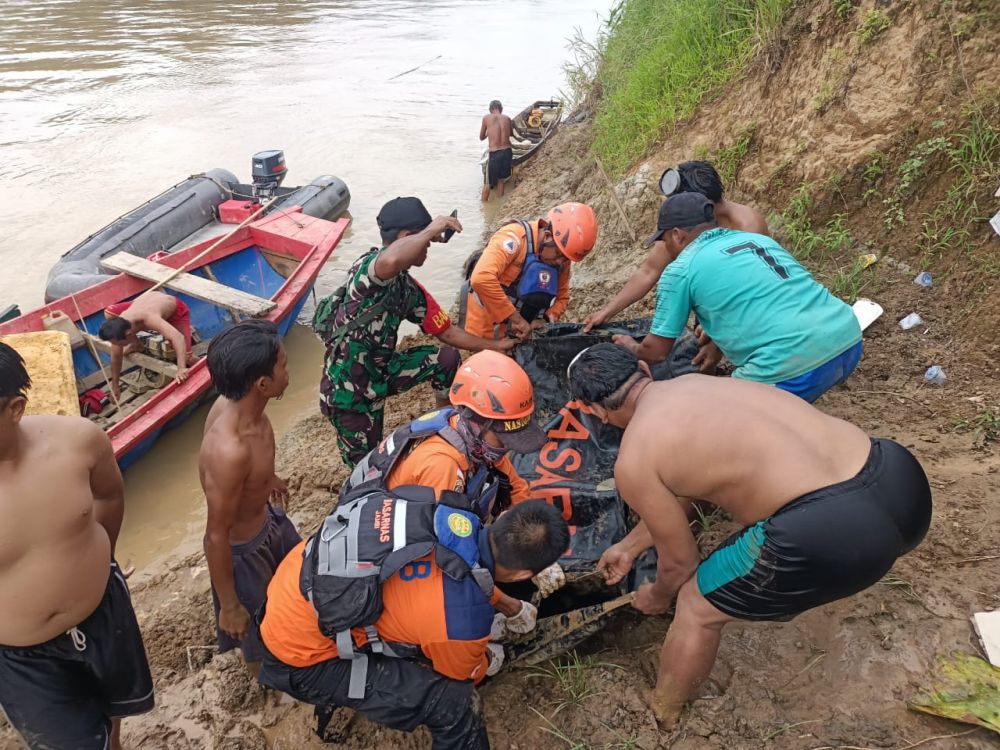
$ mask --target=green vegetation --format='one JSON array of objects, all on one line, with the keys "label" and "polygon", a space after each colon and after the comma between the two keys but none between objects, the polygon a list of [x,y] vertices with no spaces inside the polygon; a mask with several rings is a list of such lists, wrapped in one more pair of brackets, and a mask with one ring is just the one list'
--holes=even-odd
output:
[{"label": "green vegetation", "polygon": [[877,9],[870,9],[865,15],[858,31],[858,37],[860,44],[864,45],[870,43],[888,30],[891,26],[891,20],[884,11]]},{"label": "green vegetation", "polygon": [[811,216],[813,205],[812,193],[813,185],[809,183],[803,183],[794,194],[785,212],[777,215],[774,220],[785,236],[787,249],[802,262],[825,260],[852,247],[855,243],[846,226],[846,216],[840,213],[833,216],[824,227],[818,229],[814,226]]},{"label": "green vegetation", "polygon": [[846,269],[838,269],[830,279],[823,279],[832,293],[852,305],[861,295],[862,291],[871,284],[874,277],[871,272],[865,273],[867,266],[859,259],[855,259],[850,267]]},{"label": "green vegetation", "polygon": [[586,698],[600,693],[590,684],[589,671],[596,667],[618,668],[613,664],[596,662],[592,656],[581,657],[575,650],[560,660],[549,662],[548,666],[536,667],[530,670],[529,674],[533,677],[547,678],[557,683],[564,696],[564,700],[558,704],[552,716],[568,706],[578,704]]},{"label": "green vegetation", "polygon": [[631,738],[610,744],[593,745],[585,740],[574,739],[556,725],[553,721],[559,712],[571,706],[576,706],[589,697],[602,694],[591,683],[589,673],[594,667],[621,669],[618,665],[596,661],[593,656],[580,656],[575,650],[558,660],[550,662],[547,666],[537,667],[530,670],[529,676],[548,679],[556,683],[565,698],[556,704],[554,709],[548,717],[533,707],[530,708],[546,724],[542,730],[564,743],[571,750],[633,750],[636,746],[636,738]]},{"label": "green vegetation", "polygon": [[603,101],[595,119],[595,149],[611,173],[620,175],[651,146],[664,129],[691,114],[706,94],[735,75],[755,53],[772,44],[791,0],[623,0],[613,11],[595,49],[576,48],[579,69],[593,67],[600,60],[595,86]]},{"label": "green vegetation", "polygon": [[[735,142],[731,145],[718,150],[712,161],[722,180],[723,185],[730,187],[735,183],[744,160],[755,140],[757,126],[754,124],[737,133]],[[708,154],[696,158],[703,159],[708,159]]]},{"label": "green vegetation", "polygon": [[973,433],[973,446],[979,450],[986,450],[988,443],[1000,441],[1000,414],[988,409],[974,418],[957,422],[955,426],[956,431]]},{"label": "green vegetation", "polygon": [[866,203],[877,194],[877,189],[885,176],[889,160],[888,154],[876,149],[866,153],[862,176],[862,183],[865,189],[862,198]]},{"label": "green vegetation", "polygon": [[813,101],[813,105],[818,112],[824,110],[838,95],[842,96],[851,71],[845,54],[842,50],[834,49],[825,55],[823,66],[827,72],[819,91]]},{"label": "green vegetation", "polygon": [[949,150],[951,144],[946,137],[937,136],[919,143],[913,147],[899,168],[899,180],[894,190],[883,202],[887,206],[883,218],[886,229],[890,230],[905,223],[905,214],[902,203],[913,194],[918,183],[924,175],[928,161],[935,155]]},{"label": "green vegetation", "polygon": [[855,11],[855,5],[853,0],[832,0],[832,8],[837,18],[842,21],[848,20]]}]

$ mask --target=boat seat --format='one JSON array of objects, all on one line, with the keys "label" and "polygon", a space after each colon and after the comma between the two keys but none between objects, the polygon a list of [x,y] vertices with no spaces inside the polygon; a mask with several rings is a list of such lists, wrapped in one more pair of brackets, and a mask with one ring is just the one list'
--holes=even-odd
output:
[{"label": "boat seat", "polygon": [[275,309],[277,305],[274,301],[253,295],[206,278],[187,273],[177,273],[175,269],[125,252],[120,252],[102,260],[101,265],[106,268],[157,283],[161,283],[168,288],[215,305],[255,317],[262,316]]}]

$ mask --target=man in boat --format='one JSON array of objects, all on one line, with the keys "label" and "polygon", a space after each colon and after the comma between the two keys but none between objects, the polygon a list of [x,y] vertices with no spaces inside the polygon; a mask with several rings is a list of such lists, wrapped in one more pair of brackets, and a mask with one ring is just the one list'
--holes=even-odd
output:
[{"label": "man in boat", "polygon": [[496,188],[500,197],[504,195],[505,183],[512,173],[513,150],[511,145],[512,121],[510,117],[502,113],[503,108],[500,100],[492,100],[489,105],[489,113],[483,117],[479,137],[480,142],[488,139],[489,151],[486,180],[482,193],[482,200],[485,202],[489,200],[491,189]]},{"label": "man in boat", "polygon": [[460,317],[467,332],[478,336],[502,340],[507,334],[523,342],[534,329],[559,319],[569,303],[570,263],[582,261],[596,244],[598,230],[597,218],[589,205],[569,202],[553,207],[543,219],[510,221],[494,233],[481,254],[472,256],[466,264],[467,281],[462,291]]},{"label": "man in boat", "polygon": [[162,335],[174,348],[177,366],[176,380],[181,383],[187,378],[188,366],[193,363],[191,326],[189,308],[180,298],[158,291],[148,291],[135,299],[110,305],[106,309],[107,318],[99,329],[99,338],[112,343],[111,368],[111,389],[116,399],[120,394],[120,376],[126,346],[131,352],[143,348],[137,335],[141,331],[153,331]]},{"label": "man in boat", "polygon": [[[341,489],[341,497],[362,484],[373,482],[390,490],[412,485],[432,488],[439,500],[443,492],[464,493],[479,516],[485,521],[502,509],[527,500],[530,492],[527,482],[519,476],[508,457],[509,452],[525,454],[539,451],[548,439],[533,417],[535,407],[532,383],[523,368],[511,358],[496,352],[485,351],[474,354],[462,363],[449,391],[451,407],[430,413],[398,429],[357,465]],[[505,618],[505,627],[515,633],[526,633],[534,628],[538,611],[532,604],[515,599],[496,589],[491,603]],[[557,563],[545,571],[536,583],[551,592],[565,579]]]},{"label": "man in boat", "polygon": [[[668,197],[690,192],[703,194],[713,203],[716,220],[720,227],[769,236],[769,230],[764,216],[754,208],[724,198],[724,190],[721,179],[712,164],[706,161],[688,161],[680,164],[677,169],[668,169],[661,178],[661,188],[670,193]],[[605,304],[601,310],[586,317],[583,331],[589,331],[593,326],[605,323],[631,305],[643,298],[655,287],[670,259],[664,241],[654,235],[646,241],[645,246],[652,249],[618,294]],[[700,354],[697,364],[704,364],[703,372],[713,371],[718,359],[713,362],[711,358],[718,354],[717,349],[705,348]],[[703,337],[703,346],[708,348],[709,340]]]},{"label": "man in boat", "polygon": [[811,402],[851,375],[862,355],[862,330],[851,307],[831,293],[774,240],[767,236],[720,227],[714,216],[714,205],[701,193],[682,193],[664,201],[654,238],[663,241],[670,263],[659,280],[656,309],[650,332],[640,343],[630,337],[616,336],[613,341],[634,351],[641,360],[651,363],[662,361],[670,352],[675,339],[684,331],[692,309],[711,343],[736,365],[734,377],[777,386]]},{"label": "man in boat", "polygon": [[[261,631],[267,650],[259,682],[317,707],[348,706],[373,722],[408,732],[423,724],[430,730],[433,750],[488,750],[489,741],[475,685],[499,671],[503,662],[503,647],[489,643],[494,614],[487,591],[496,582],[524,581],[555,562],[570,542],[568,525],[558,510],[541,499],[517,504],[484,529],[474,515],[439,505],[433,518],[447,519],[432,551],[401,566],[381,584],[382,609],[373,626],[343,629],[336,638],[323,634],[330,616],[341,616],[335,604],[332,610],[316,595],[318,579],[338,581],[336,573],[322,574],[313,557],[323,555],[319,534],[290,552],[277,571],[270,586]],[[369,504],[394,547],[401,534],[405,543],[421,515],[417,502],[411,500],[403,511],[388,498]],[[370,522],[356,529],[357,560],[367,561],[380,536],[368,532]],[[311,582],[312,601],[303,594],[303,580]],[[331,568],[337,564],[335,548],[330,552]],[[354,597],[343,606],[354,606]],[[410,551],[403,545],[400,555]]]},{"label": "man in boat", "polygon": [[[461,360],[457,348],[473,351],[488,349],[510,351],[514,341],[491,341],[469,334],[455,325],[428,291],[408,271],[425,263],[430,242],[446,242],[452,233],[461,231],[461,224],[453,217],[432,218],[418,198],[408,197],[391,200],[382,207],[377,219],[384,247],[371,249],[354,262],[343,285],[319,304],[312,324],[327,346],[319,407],[336,429],[339,449],[346,465],[352,467],[374,448],[382,438],[385,399],[428,381],[433,385],[438,406],[446,406],[448,389]],[[418,346],[396,352],[398,329],[404,319],[413,323],[448,346]]]},{"label": "man in boat", "polygon": [[[733,621],[787,620],[802,612],[854,594],[874,584],[888,572],[897,558],[915,548],[925,536],[931,517],[931,491],[921,465],[905,448],[888,439],[871,438],[856,426],[827,415],[787,393],[755,383],[695,374],[653,383],[648,365],[626,350],[606,342],[583,351],[567,369],[571,395],[585,403],[602,422],[625,429],[615,468],[615,482],[621,496],[642,519],[635,529],[605,552],[599,563],[609,583],[620,581],[641,552],[655,545],[658,557],[656,581],[639,587],[633,605],[646,614],[663,614],[677,596],[675,615],[664,642],[653,700],[653,712],[666,728],[675,724],[685,703],[712,670],[724,625]],[[684,509],[694,499],[720,507],[744,525],[702,562]]]},{"label": "man in boat", "polygon": [[257,675],[264,650],[251,618],[263,603],[271,577],[286,553],[301,540],[285,511],[289,493],[285,484],[275,473],[275,443],[273,429],[264,409],[270,400],[281,398],[288,385],[287,357],[274,323],[263,320],[247,320],[224,330],[212,339],[206,359],[214,388],[220,393],[207,418],[199,459],[200,480],[207,502],[205,549],[211,579],[213,600],[217,617],[219,650],[225,652],[239,647],[250,670]]},{"label": "man in boat", "polygon": [[29,748],[120,749],[120,719],[153,709],[153,687],[144,647],[125,580],[115,561],[115,547],[123,517],[124,485],[108,437],[95,425],[82,417],[24,416],[30,380],[20,356],[12,347],[0,342],[0,512],[4,531],[0,561],[0,596],[5,604],[0,630],[0,707]]}]

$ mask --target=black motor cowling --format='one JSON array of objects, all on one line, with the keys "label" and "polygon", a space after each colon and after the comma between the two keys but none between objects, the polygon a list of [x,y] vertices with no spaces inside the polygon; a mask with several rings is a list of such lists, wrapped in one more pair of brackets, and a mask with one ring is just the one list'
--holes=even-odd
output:
[{"label": "black motor cowling", "polygon": [[281,184],[287,173],[284,154],[282,150],[269,150],[256,153],[252,158],[252,168],[251,172],[253,184],[253,196],[259,202],[263,202],[272,198]]}]

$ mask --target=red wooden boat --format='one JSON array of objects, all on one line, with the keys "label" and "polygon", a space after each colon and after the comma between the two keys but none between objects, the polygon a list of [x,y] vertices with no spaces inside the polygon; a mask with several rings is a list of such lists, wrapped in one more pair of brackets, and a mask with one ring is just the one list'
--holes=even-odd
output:
[{"label": "red wooden boat", "polygon": [[[331,222],[304,214],[297,206],[241,227],[210,251],[217,237],[170,253],[157,253],[146,259],[120,254],[107,262],[127,265],[129,270],[0,325],[0,335],[48,330],[63,315],[62,329],[71,324],[71,338],[80,337],[72,354],[79,392],[106,387],[104,373],[94,356],[96,350],[106,368],[109,359],[96,335],[108,305],[134,298],[155,285],[152,279],[165,269],[185,269],[181,275],[166,284],[165,290],[183,300],[190,309],[192,326],[202,341],[194,346],[195,355],[202,355],[212,337],[239,318],[254,316],[274,321],[283,336],[298,317],[318,274],[349,226],[349,218]],[[107,431],[122,469],[148,451],[160,434],[188,417],[211,393],[210,376],[203,356],[189,369],[189,376],[183,384],[172,379],[141,392],[123,394],[120,404],[110,404],[91,417]],[[149,379],[150,367],[162,378],[170,371],[169,358],[161,362],[148,355],[126,359],[122,375]]]}]

